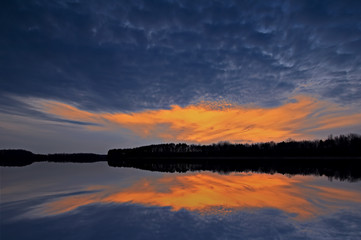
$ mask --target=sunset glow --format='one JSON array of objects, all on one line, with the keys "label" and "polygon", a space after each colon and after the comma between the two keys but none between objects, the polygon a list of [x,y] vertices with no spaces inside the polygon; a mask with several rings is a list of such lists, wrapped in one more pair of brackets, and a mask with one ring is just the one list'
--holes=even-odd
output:
[{"label": "sunset glow", "polygon": [[292,138],[298,140],[315,138],[315,131],[330,130],[337,128],[348,127],[360,124],[361,120],[361,113],[353,112],[348,109],[326,101],[319,101],[313,98],[304,96],[299,96],[293,101],[278,107],[268,108],[262,108],[255,106],[245,106],[226,103],[204,103],[182,107],[175,105],[170,109],[148,110],[130,113],[119,113],[89,112],[61,102],[38,99],[34,99],[30,101],[39,111],[63,119],[93,123],[85,128],[91,131],[116,131],[120,129],[128,129],[138,136],[151,139],[159,138],[165,141],[184,141],[192,143],[201,143],[205,144],[222,141],[239,142],[251,142],[280,141]]},{"label": "sunset glow", "polygon": [[286,1],[282,0],[209,0],[203,1],[181,0],[140,0],[130,1],[108,0],[6,0],[0,2],[0,240],[77,239],[145,239],[149,240],[238,239],[361,239],[361,135],[361,1],[321,0]]}]

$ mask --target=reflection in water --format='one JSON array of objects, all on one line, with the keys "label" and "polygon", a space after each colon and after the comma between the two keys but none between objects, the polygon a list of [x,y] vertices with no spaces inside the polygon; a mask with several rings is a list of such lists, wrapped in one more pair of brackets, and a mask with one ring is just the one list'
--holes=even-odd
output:
[{"label": "reflection in water", "polygon": [[297,175],[290,177],[281,174],[249,173],[232,173],[225,175],[209,172],[175,173],[163,173],[124,168],[109,168],[106,163],[78,164],[59,164],[38,163],[22,168],[0,168],[1,178],[0,239],[7,239],[171,239],[240,239],[282,239],[361,239],[361,231],[358,226],[361,222],[361,182],[328,181],[326,177],[304,176]]},{"label": "reflection in water", "polygon": [[[314,185],[315,178],[309,177],[301,177],[291,178],[278,174],[273,175],[265,174],[239,174],[221,175],[213,173],[196,173],[198,174],[178,175],[167,174],[159,178],[144,178],[137,181],[129,188],[120,189],[115,186],[105,188],[101,191],[85,195],[69,196],[46,204],[41,207],[41,213],[47,215],[63,213],[91,203],[135,203],[150,206],[170,207],[175,211],[182,209],[208,214],[233,211],[245,208],[274,208],[294,214],[300,218],[306,218],[321,214],[335,207],[344,201],[361,203],[361,193],[352,191]],[[321,202],[328,207],[320,206]]]}]

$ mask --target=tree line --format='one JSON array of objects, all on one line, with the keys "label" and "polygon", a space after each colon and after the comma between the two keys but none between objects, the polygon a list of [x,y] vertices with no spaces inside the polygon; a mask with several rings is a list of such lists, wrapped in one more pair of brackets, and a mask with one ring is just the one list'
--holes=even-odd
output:
[{"label": "tree line", "polygon": [[67,162],[84,163],[88,163],[101,161],[105,161],[107,156],[89,153],[79,153],[69,154],[65,153],[51,154],[35,154],[29,151],[20,149],[9,149],[7,150],[0,150],[0,166],[24,166],[29,165],[35,162]]},{"label": "tree line", "polygon": [[180,143],[176,144],[172,143],[144,146],[135,148],[119,149],[113,149],[108,151],[108,158],[125,158],[129,157],[133,158],[140,157],[282,157],[342,157],[361,156],[361,135],[353,134],[343,135],[334,137],[331,135],[325,140],[301,141],[288,140],[277,143],[273,142],[246,144],[233,144],[226,142],[221,142],[216,144],[206,145],[199,145]]},{"label": "tree line", "polygon": [[206,170],[220,172],[246,171],[272,173],[295,174],[304,174],[323,175],[349,181],[361,180],[361,170],[359,166],[361,161],[361,135],[349,134],[350,135],[330,136],[324,140],[302,141],[287,140],[278,143],[272,142],[248,144],[233,144],[226,142],[208,145],[200,145],[180,143],[176,144],[172,143],[152,145],[133,148],[109,150],[107,155],[102,155],[85,153],[67,154],[37,154],[24,150],[0,150],[0,166],[25,166],[37,162],[88,162],[107,161],[109,166],[116,167],[130,167],[154,171],[175,172],[197,171]]},{"label": "tree line", "polygon": [[353,181],[361,180],[361,170],[360,166],[361,158],[361,136],[356,134],[348,134],[350,135],[330,136],[325,140],[299,141],[289,140],[277,143],[272,142],[249,144],[232,144],[225,142],[208,145],[188,145],[184,143],[174,144],[175,143],[152,145],[135,148],[109,150],[107,157],[108,165],[114,167],[130,167],[147,170],[166,172],[177,172],[198,171],[205,170],[224,173],[233,172],[246,172],[279,173],[293,175],[297,174],[323,176],[342,180]]}]

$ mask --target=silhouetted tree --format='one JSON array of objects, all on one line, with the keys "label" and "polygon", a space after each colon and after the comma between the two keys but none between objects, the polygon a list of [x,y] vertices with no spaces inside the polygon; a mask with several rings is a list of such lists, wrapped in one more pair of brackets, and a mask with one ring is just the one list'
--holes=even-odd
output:
[{"label": "silhouetted tree", "polygon": [[304,174],[316,174],[343,179],[358,179],[361,175],[361,169],[358,167],[361,160],[361,136],[354,134],[335,136],[325,140],[301,141],[290,140],[277,143],[271,142],[251,144],[232,144],[224,142],[210,145],[188,145],[183,143],[179,144],[174,143],[153,145],[129,149],[113,149],[108,151],[107,159],[110,166],[131,167],[158,171],[183,172],[190,170],[208,170],[225,172],[232,171],[250,171],[277,172],[291,174],[299,173]]}]

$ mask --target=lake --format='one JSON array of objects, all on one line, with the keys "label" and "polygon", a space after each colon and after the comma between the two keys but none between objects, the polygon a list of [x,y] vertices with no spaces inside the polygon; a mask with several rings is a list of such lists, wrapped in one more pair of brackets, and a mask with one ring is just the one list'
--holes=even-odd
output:
[{"label": "lake", "polygon": [[1,167],[1,200],[0,221],[1,239],[161,239],[361,239],[361,181],[350,182],[309,175],[290,175],[244,172],[232,172],[225,174],[207,171],[180,173],[155,172],[130,168],[119,168],[109,167],[107,162],[87,163],[55,163],[41,162],[22,167]]}]

